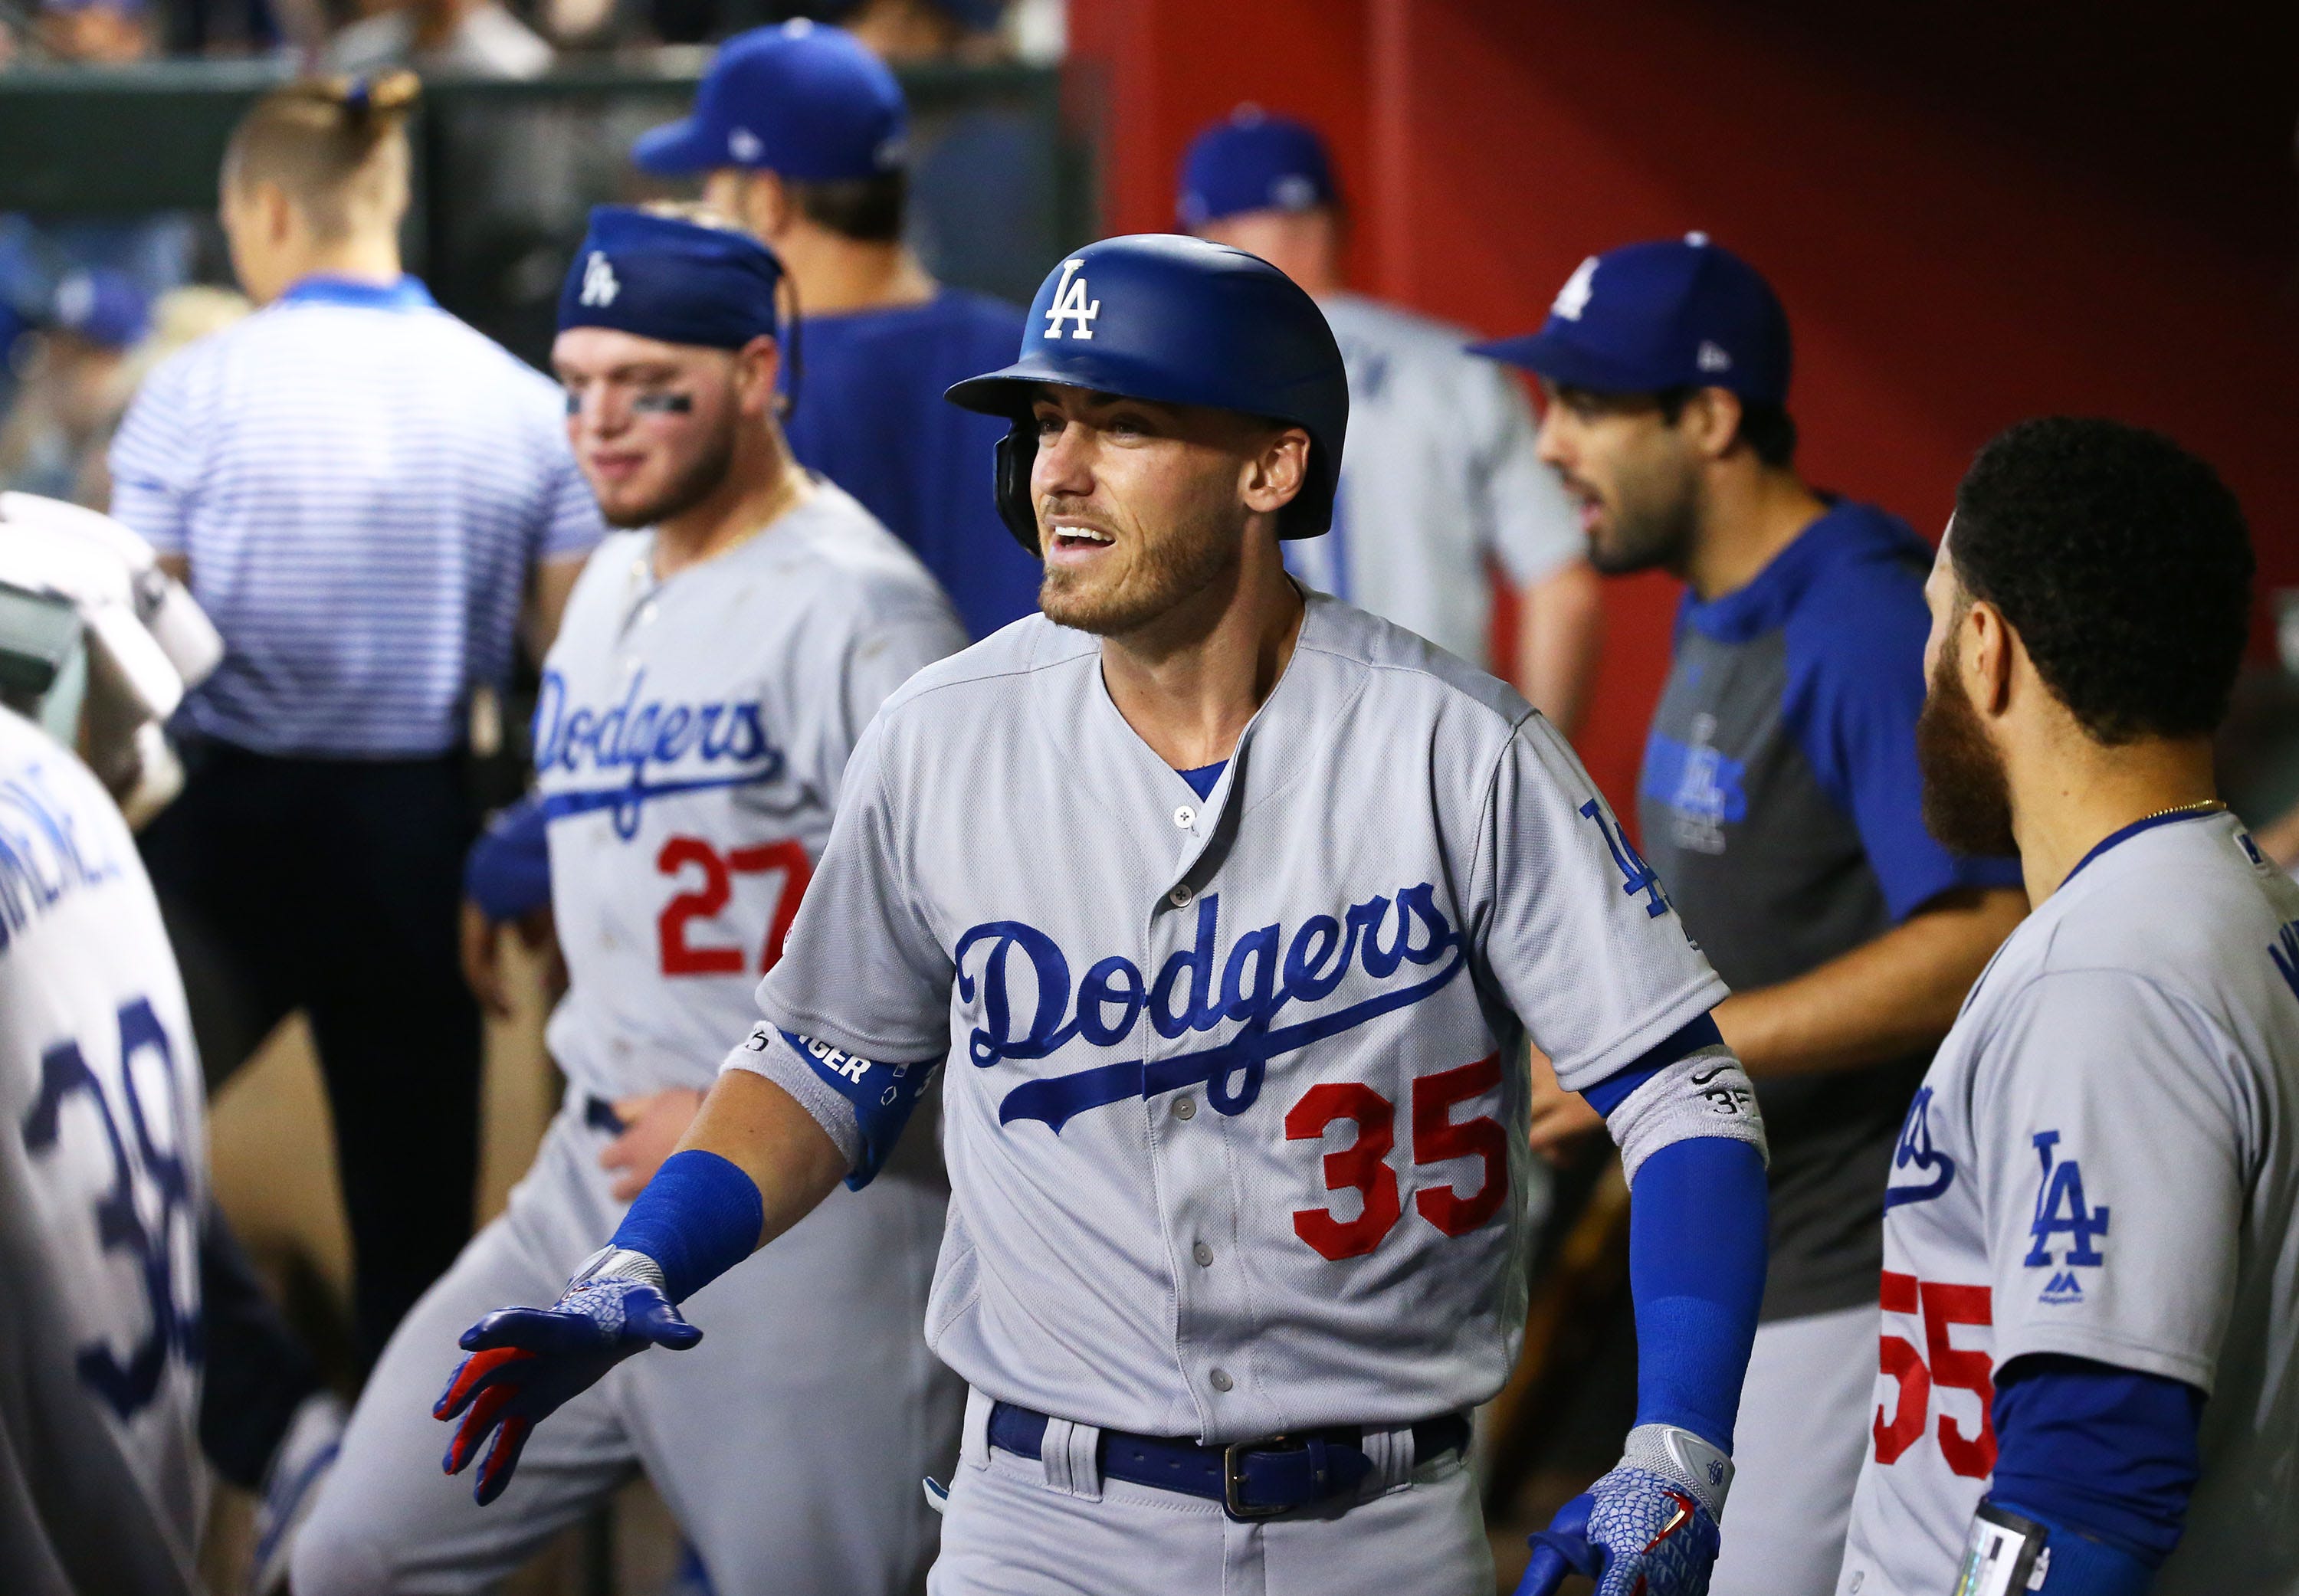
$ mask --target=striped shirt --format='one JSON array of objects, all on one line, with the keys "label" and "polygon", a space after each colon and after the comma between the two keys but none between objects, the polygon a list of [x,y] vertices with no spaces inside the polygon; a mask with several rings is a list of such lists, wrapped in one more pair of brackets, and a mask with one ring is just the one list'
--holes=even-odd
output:
[{"label": "striped shirt", "polygon": [[412,277],[388,287],[312,277],[269,308],[187,348],[154,370],[128,413],[112,449],[112,513],[166,552],[188,558],[193,591],[227,641],[225,662],[187,701],[181,718],[191,731],[265,754],[341,757],[421,757],[457,747],[470,688],[507,676],[519,605],[534,562],[584,554],[605,531],[566,442],[558,386],[442,310]]}]

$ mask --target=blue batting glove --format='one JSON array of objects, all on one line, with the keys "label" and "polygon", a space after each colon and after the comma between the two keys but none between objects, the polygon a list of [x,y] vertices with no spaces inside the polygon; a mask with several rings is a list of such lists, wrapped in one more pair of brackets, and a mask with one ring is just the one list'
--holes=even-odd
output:
[{"label": "blue batting glove", "polygon": [[1551,1596],[1567,1574],[1577,1573],[1596,1582],[1596,1596],[1705,1596],[1721,1540],[1717,1525],[1733,1471],[1730,1458],[1688,1431],[1664,1425],[1645,1425],[1631,1431],[1622,1464],[1560,1510],[1549,1528],[1532,1536],[1533,1556],[1516,1596]]},{"label": "blue batting glove", "polygon": [[610,1247],[593,1257],[551,1309],[508,1308],[488,1314],[461,1336],[461,1345],[472,1355],[459,1365],[433,1411],[442,1421],[462,1418],[443,1460],[445,1473],[461,1474],[494,1431],[494,1440],[479,1468],[474,1495],[481,1506],[494,1501],[507,1486],[533,1426],[605,1376],[615,1365],[653,1344],[683,1351],[701,1341],[702,1331],[685,1320],[663,1293],[660,1269],[643,1253]]}]

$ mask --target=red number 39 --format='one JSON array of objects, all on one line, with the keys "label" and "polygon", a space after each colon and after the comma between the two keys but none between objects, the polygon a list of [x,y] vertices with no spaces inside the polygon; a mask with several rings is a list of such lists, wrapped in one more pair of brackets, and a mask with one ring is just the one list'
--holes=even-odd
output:
[{"label": "red number 39", "polygon": [[[1288,1140],[1319,1139],[1335,1120],[1353,1121],[1358,1135],[1349,1145],[1326,1154],[1323,1162],[1327,1190],[1357,1192],[1362,1201],[1357,1217],[1343,1221],[1324,1208],[1296,1211],[1292,1224],[1300,1238],[1326,1259],[1337,1261],[1372,1253],[1402,1216],[1398,1181],[1387,1159],[1394,1145],[1394,1106],[1364,1082],[1328,1083],[1315,1086],[1289,1111],[1284,1122]],[[1473,1192],[1465,1195],[1451,1185],[1435,1185],[1415,1192],[1414,1205],[1423,1219],[1448,1236],[1463,1236],[1492,1219],[1508,1195],[1507,1145],[1501,1125],[1487,1115],[1455,1123],[1450,1115],[1455,1105],[1490,1091],[1500,1082],[1498,1056],[1495,1054],[1455,1069],[1420,1077],[1412,1083],[1412,1135],[1415,1166],[1472,1156],[1482,1161],[1483,1178]]]},{"label": "red number 39", "polygon": [[761,975],[778,963],[787,932],[810,875],[810,864],[801,844],[793,839],[730,850],[722,856],[706,839],[682,835],[667,839],[657,858],[657,868],[665,876],[680,879],[692,868],[701,871],[700,886],[675,895],[658,917],[661,972],[667,976],[740,974],[745,971],[745,951],[736,945],[696,946],[689,940],[689,922],[716,918],[731,900],[733,875],[781,872],[784,880],[757,968]]}]

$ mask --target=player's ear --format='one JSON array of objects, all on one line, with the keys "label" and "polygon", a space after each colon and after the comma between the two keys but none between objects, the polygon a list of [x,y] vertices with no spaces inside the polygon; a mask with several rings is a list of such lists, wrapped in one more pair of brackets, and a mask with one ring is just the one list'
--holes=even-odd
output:
[{"label": "player's ear", "polygon": [[1965,633],[1959,657],[1967,694],[1977,711],[1984,717],[1998,716],[2008,709],[2016,663],[2025,653],[2000,610],[1985,600],[1971,600],[1961,627]]},{"label": "player's ear", "polygon": [[734,353],[734,373],[739,412],[747,417],[776,415],[776,391],[781,360],[779,342],[769,335],[759,335]]},{"label": "player's ear", "polygon": [[1256,513],[1272,513],[1293,500],[1306,484],[1311,443],[1306,429],[1291,426],[1267,434],[1257,454],[1249,461],[1244,481],[1244,505]]},{"label": "player's ear", "polygon": [[1739,396],[1729,390],[1714,386],[1698,389],[1687,401],[1684,415],[1685,427],[1698,452],[1711,459],[1720,459],[1730,450],[1738,438],[1743,408]]}]

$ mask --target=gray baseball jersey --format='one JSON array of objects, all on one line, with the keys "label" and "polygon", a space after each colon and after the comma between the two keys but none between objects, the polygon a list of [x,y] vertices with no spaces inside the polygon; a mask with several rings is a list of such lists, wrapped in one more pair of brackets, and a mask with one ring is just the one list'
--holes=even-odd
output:
[{"label": "gray baseball jersey", "polygon": [[652,533],[618,533],[602,544],[577,584],[544,669],[535,723],[535,766],[549,825],[553,909],[571,982],[548,1028],[548,1046],[575,1087],[610,1100],[676,1085],[708,1087],[726,1040],[755,1021],[751,991],[776,956],[830,828],[850,752],[880,702],[921,666],[965,646],[965,634],[942,593],[916,558],[843,491],[818,481],[812,498],[747,542],[660,583],[652,574]]},{"label": "gray baseball jersey", "polygon": [[1536,427],[1526,396],[1506,368],[1465,352],[1467,332],[1364,296],[1340,293],[1319,300],[1348,368],[1351,427],[1332,533],[1284,544],[1288,565],[1311,586],[1373,610],[1481,668],[1488,664],[1492,607],[1490,561],[1519,588],[1540,580],[1585,552],[1577,512],[1556,479],[1535,456]]},{"label": "gray baseball jersey", "polygon": [[2179,1545],[2150,1587],[2158,1596],[2299,1590],[2299,889],[2264,861],[2232,815],[2145,823],[2085,863],[2006,942],[1969,998],[1910,1110],[1887,1194],[1881,1356],[1871,1449],[1857,1487],[1840,1591],[1847,1596],[1934,1596],[1953,1588],[1973,1511],[1988,1485],[1996,1450],[1988,1414],[1996,1373],[2023,1354],[2067,1354],[2187,1383],[2209,1394],[2200,1433],[2203,1470]]},{"label": "gray baseball jersey", "polygon": [[895,1061],[947,1061],[942,1112],[953,1195],[926,1329],[936,1352],[982,1392],[1084,1424],[1219,1443],[1319,1425],[1401,1423],[1473,1405],[1498,1390],[1516,1355],[1523,1310],[1524,1079],[1501,1063],[1528,1031],[1573,1089],[1614,1074],[1713,1005],[1724,993],[1563,740],[1515,692],[1400,629],[1324,596],[1311,596],[1291,663],[1205,799],[1134,733],[1106,692],[1098,640],[1033,616],[924,672],[891,699],[858,748],[834,831],[779,965],[759,988],[765,1023],[727,1060],[783,1083],[852,1152],[869,1144],[881,1079],[896,1095]]},{"label": "gray baseball jersey", "polygon": [[197,1449],[199,1293],[196,1232],[207,1181],[201,1076],[179,977],[135,844],[110,798],[75,757],[24,719],[0,707],[0,1586],[14,1596],[199,1591],[195,1557],[205,1513],[204,1472]]}]

